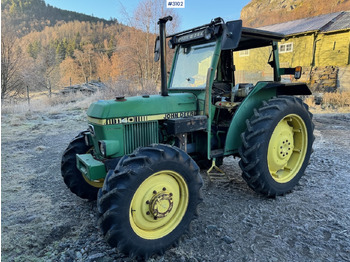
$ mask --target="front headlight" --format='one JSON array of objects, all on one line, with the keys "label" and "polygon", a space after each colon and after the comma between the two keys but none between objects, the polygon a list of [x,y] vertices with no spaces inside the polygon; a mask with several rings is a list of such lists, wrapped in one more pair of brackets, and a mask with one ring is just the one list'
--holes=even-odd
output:
[{"label": "front headlight", "polygon": [[90,124],[88,126],[88,130],[93,137],[95,134],[94,126]]},{"label": "front headlight", "polygon": [[106,157],[106,143],[103,141],[98,141],[99,149],[101,154],[105,157]]},{"label": "front headlight", "polygon": [[91,145],[90,140],[90,133],[85,133],[84,136],[85,145],[89,147]]},{"label": "front headlight", "polygon": [[98,145],[100,152],[101,153],[103,157],[107,157],[114,156],[120,152],[121,150],[120,144],[119,141],[115,140],[100,140],[99,142],[98,140]]}]

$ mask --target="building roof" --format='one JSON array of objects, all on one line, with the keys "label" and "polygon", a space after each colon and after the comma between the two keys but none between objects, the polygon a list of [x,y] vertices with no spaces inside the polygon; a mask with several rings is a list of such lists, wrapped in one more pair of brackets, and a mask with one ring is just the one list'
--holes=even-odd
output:
[{"label": "building roof", "polygon": [[280,33],[287,35],[291,35],[296,34],[313,31],[327,32],[346,29],[350,29],[350,11],[343,11],[341,12],[331,13],[329,14],[321,15],[314,17],[307,18],[290,21],[283,23],[265,26],[258,29],[265,30]]},{"label": "building roof", "polygon": [[350,11],[345,11],[347,12],[341,12],[341,13],[336,19],[334,22],[329,24],[324,27],[322,31],[327,32],[338,30],[346,29],[350,29]]}]

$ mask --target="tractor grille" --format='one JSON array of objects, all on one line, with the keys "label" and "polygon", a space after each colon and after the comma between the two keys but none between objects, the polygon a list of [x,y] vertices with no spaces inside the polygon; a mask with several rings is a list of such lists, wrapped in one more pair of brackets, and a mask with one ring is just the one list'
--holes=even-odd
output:
[{"label": "tractor grille", "polygon": [[133,152],[136,148],[149,145],[153,143],[158,143],[159,141],[158,128],[158,122],[156,121],[152,121],[148,122],[141,123],[125,124],[124,127],[124,150],[125,154],[129,154]]}]

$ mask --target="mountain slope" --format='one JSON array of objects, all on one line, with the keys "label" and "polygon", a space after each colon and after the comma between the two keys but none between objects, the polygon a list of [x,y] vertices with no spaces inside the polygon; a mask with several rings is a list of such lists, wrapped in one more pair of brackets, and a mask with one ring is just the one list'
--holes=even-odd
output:
[{"label": "mountain slope", "polygon": [[73,21],[98,22],[102,22],[106,24],[111,23],[117,21],[109,21],[91,16],[75,12],[60,9],[46,4],[44,0],[2,0],[1,3],[2,19],[10,20],[15,27],[16,32],[20,35],[23,35],[33,31],[41,31],[47,26],[52,26],[61,21],[68,22]]},{"label": "mountain slope", "polygon": [[259,27],[266,25],[274,24],[309,17],[330,13],[346,10],[350,10],[350,0],[318,0],[317,3],[315,1],[303,0],[253,0],[243,8],[241,12],[241,18],[243,21],[244,26]]}]

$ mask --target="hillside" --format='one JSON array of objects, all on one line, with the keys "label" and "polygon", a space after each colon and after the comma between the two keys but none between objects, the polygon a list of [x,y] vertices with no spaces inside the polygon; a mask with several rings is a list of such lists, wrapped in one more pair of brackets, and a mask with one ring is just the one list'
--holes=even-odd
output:
[{"label": "hillside", "polygon": [[60,9],[47,4],[46,4],[44,0],[2,0],[1,3],[2,19],[11,20],[13,25],[15,26],[15,30],[18,36],[22,36],[31,32],[36,31],[41,31],[47,26],[51,26],[55,25],[58,21],[69,22],[73,21],[88,22],[93,22],[91,23],[101,22],[108,24],[112,23],[117,21],[109,21],[80,13]]},{"label": "hillside", "polygon": [[350,10],[350,0],[318,0],[316,5],[315,1],[300,0],[250,0],[252,1],[241,10],[241,18],[243,21],[244,26],[259,27],[272,24],[280,23],[293,20],[325,14],[335,12],[346,10]]},{"label": "hillside", "polygon": [[[154,20],[171,14],[176,22],[176,12],[172,10],[161,10],[156,8],[162,0],[149,0],[141,2],[130,16],[132,24],[124,25],[115,20],[105,20],[79,13],[62,10],[48,5],[42,0],[2,0],[1,21],[1,97],[3,101],[9,98],[14,99],[20,99],[28,97],[36,92],[47,92],[48,96],[69,85],[79,84],[94,80],[101,81],[108,84],[113,89],[119,88],[117,91],[130,94],[140,90],[144,93],[155,92],[159,81],[159,64],[154,61],[153,56],[154,43],[156,36],[153,32]],[[146,10],[145,5],[154,7]],[[177,23],[171,25],[176,27]]]}]

